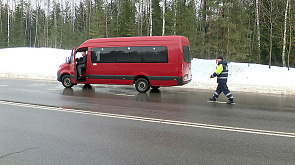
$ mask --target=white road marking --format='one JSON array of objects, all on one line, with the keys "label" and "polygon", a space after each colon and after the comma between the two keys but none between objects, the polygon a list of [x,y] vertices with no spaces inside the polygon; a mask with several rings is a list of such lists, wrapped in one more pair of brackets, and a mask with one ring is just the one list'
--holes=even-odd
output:
[{"label": "white road marking", "polygon": [[60,90],[62,89],[46,89],[50,91],[55,91]]},{"label": "white road marking", "polygon": [[132,97],[136,95],[132,95],[122,94],[116,94],[114,95],[121,96],[125,96]]},{"label": "white road marking", "polygon": [[9,85],[1,85],[0,83],[0,87],[5,87]]},{"label": "white road marking", "polygon": [[247,128],[233,127],[217,125],[206,124],[189,122],[171,120],[167,120],[155,118],[151,118],[136,116],[124,115],[107,113],[97,112],[87,111],[83,110],[71,109],[64,108],[52,106],[33,104],[17,102],[2,100],[0,100],[0,104],[7,105],[15,106],[32,108],[37,109],[41,109],[55,111],[68,112],[72,113],[89,115],[113,118],[130,120],[147,122],[164,124],[189,127],[200,128],[225,131],[234,132],[253,134],[265,135],[283,137],[295,138],[295,133],[289,132],[282,132],[266,130],[252,129]]},{"label": "white road marking", "polygon": [[[226,104],[228,102],[220,101],[212,101],[208,100],[210,101],[206,101],[210,103],[215,103]],[[233,103],[231,104],[235,104],[237,103]]]}]

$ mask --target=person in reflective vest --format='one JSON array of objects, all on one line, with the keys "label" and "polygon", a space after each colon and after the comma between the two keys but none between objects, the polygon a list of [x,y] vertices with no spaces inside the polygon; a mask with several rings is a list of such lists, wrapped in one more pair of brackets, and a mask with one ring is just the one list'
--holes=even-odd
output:
[{"label": "person in reflective vest", "polygon": [[222,92],[225,94],[229,101],[228,100],[227,104],[232,104],[234,103],[233,96],[228,88],[227,84],[228,72],[228,68],[227,61],[223,60],[223,56],[218,56],[217,59],[218,64],[216,71],[209,77],[212,78],[217,77],[217,81],[218,85],[216,90],[212,98],[209,98],[210,101],[216,101],[216,100]]}]

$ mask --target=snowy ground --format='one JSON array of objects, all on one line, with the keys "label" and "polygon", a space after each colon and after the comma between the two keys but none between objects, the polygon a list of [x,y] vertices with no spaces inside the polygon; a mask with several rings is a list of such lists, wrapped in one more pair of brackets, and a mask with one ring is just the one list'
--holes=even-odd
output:
[{"label": "snowy ground", "polygon": [[[66,57],[70,56],[71,50],[66,50],[47,48],[9,48],[7,49],[0,49],[0,77],[7,78],[43,79],[44,80],[56,80],[57,70],[60,64],[64,63]],[[251,92],[291,95],[295,95],[295,69],[291,68],[288,72],[287,68],[279,67],[271,67],[271,70],[265,65],[242,63],[235,63],[233,62],[229,64],[229,73],[228,86],[231,91]],[[209,89],[214,91],[217,85],[216,82],[216,78],[210,80],[209,76],[215,71],[216,65],[215,60],[210,60],[192,59],[192,66],[193,82],[181,87],[190,88]]]}]

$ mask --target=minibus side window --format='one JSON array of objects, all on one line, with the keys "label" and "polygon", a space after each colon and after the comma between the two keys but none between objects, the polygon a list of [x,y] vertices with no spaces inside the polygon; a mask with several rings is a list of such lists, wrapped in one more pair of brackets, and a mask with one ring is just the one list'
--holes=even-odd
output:
[{"label": "minibus side window", "polygon": [[100,62],[100,50],[96,50],[98,51],[91,51],[91,59],[92,63],[95,63]]},{"label": "minibus side window", "polygon": [[165,46],[145,46],[147,47],[142,47],[143,57],[143,62],[146,63],[168,63],[168,54],[167,47]]},{"label": "minibus side window", "polygon": [[113,47],[109,47],[107,48],[92,48],[91,51],[91,59],[92,63],[114,63],[115,61],[115,48]]},{"label": "minibus side window", "polygon": [[141,47],[116,47],[116,62],[119,63],[141,63],[142,61],[142,57],[140,53],[141,51]]},{"label": "minibus side window", "polygon": [[186,63],[191,63],[190,50],[188,46],[183,46],[183,58]]}]

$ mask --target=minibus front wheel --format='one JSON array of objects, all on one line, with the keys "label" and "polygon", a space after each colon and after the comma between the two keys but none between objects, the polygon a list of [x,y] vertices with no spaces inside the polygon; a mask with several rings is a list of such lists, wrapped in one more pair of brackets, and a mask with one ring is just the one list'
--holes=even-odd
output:
[{"label": "minibus front wheel", "polygon": [[148,81],[149,80],[143,79],[145,78],[141,78],[137,80],[135,84],[135,87],[137,91],[141,93],[145,93],[150,89],[150,85]]},{"label": "minibus front wheel", "polygon": [[70,75],[65,75],[64,77],[63,75],[62,81],[62,85],[66,88],[70,88],[75,84],[72,83]]}]

